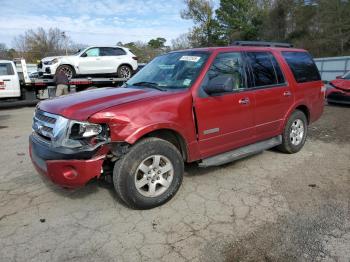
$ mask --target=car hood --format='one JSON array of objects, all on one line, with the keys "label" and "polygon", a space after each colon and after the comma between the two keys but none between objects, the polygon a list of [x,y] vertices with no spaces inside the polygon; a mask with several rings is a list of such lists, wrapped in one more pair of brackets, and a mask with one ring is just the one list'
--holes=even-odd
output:
[{"label": "car hood", "polygon": [[50,57],[46,57],[41,60],[43,62],[52,61],[53,59],[57,59],[68,58],[75,57],[73,56],[54,56]]},{"label": "car hood", "polygon": [[171,92],[165,92],[149,89],[119,88],[111,87],[109,88],[103,88],[85,91],[40,102],[38,107],[42,110],[50,113],[60,115],[69,119],[72,119],[80,121],[85,121],[93,114],[105,109],[119,105],[139,100],[148,99],[161,96],[165,96]]},{"label": "car hood", "polygon": [[346,91],[350,91],[350,80],[344,79],[338,79],[331,81],[330,84],[339,89]]}]

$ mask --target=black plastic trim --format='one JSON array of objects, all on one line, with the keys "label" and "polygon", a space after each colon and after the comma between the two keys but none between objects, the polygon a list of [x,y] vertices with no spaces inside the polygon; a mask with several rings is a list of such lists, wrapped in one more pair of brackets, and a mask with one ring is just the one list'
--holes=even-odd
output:
[{"label": "black plastic trim", "polygon": [[84,148],[84,150],[77,148],[78,149],[74,149],[63,147],[52,147],[48,144],[42,142],[36,138],[34,137],[36,136],[31,135],[29,139],[29,143],[31,144],[32,149],[38,157],[44,160],[66,160],[70,159],[83,160],[90,159],[95,155],[99,148],[95,148],[91,150]]}]

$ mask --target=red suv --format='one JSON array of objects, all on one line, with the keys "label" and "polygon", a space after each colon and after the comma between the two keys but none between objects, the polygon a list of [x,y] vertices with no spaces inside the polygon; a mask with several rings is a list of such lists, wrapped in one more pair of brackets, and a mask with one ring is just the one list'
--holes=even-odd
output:
[{"label": "red suv", "polygon": [[318,119],[323,112],[324,96],[324,87],[312,58],[305,50],[295,49],[285,44],[252,42],[239,42],[232,46],[194,49],[173,52],[157,57],[120,88],[108,88],[92,90],[41,102],[36,109],[33,124],[33,131],[30,137],[30,155],[36,169],[61,186],[72,188],[82,186],[92,179],[111,174],[117,194],[131,208],[145,209],[159,206],[173,197],[181,185],[184,171],[184,163],[197,162],[201,167],[217,166],[269,148],[276,147],[285,153],[297,153],[303,146],[307,136],[308,125]]}]

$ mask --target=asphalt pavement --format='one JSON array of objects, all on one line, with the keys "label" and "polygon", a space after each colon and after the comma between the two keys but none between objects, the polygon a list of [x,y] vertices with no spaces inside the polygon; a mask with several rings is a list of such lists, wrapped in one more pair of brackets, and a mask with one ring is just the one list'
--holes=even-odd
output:
[{"label": "asphalt pavement", "polygon": [[291,155],[269,150],[254,156],[219,167],[202,169],[195,164],[187,165],[183,184],[175,197],[165,205],[151,210],[137,211],[129,209],[118,202],[111,184],[103,181],[95,181],[80,189],[74,191],[61,188],[36,173],[30,161],[28,153],[28,140],[34,108],[30,107],[0,111],[0,261],[168,261],[350,261],[350,107],[327,106],[321,120],[309,127],[309,138],[301,152]]}]

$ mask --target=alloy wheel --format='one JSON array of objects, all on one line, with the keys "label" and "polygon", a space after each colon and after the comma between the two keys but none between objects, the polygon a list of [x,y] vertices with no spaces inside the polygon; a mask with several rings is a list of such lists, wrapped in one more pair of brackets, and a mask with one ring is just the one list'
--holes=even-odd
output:
[{"label": "alloy wheel", "polygon": [[135,186],[138,192],[142,195],[148,197],[156,197],[162,195],[170,186],[172,182],[174,175],[174,168],[170,160],[166,157],[162,155],[153,155],[145,159],[144,159],[138,167],[135,173]]},{"label": "alloy wheel", "polygon": [[290,138],[291,142],[294,146],[298,146],[303,140],[305,131],[304,130],[304,124],[302,120],[298,119],[296,119],[291,126],[290,133]]},{"label": "alloy wheel", "polygon": [[131,72],[130,68],[126,66],[122,66],[120,69],[120,75],[122,78],[129,79],[131,76]]}]

